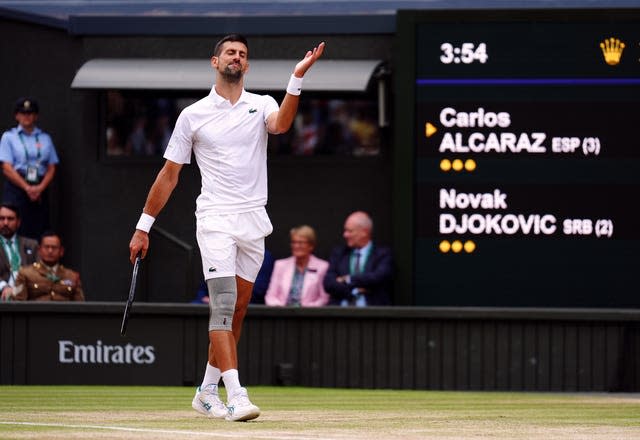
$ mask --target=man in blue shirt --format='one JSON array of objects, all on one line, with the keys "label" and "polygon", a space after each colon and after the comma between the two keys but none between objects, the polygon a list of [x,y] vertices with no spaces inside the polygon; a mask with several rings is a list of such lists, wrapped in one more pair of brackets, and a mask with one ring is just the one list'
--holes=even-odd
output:
[{"label": "man in blue shirt", "polygon": [[3,193],[3,201],[16,205],[21,213],[22,220],[19,231],[20,235],[36,239],[49,227],[49,206],[47,189],[55,175],[56,167],[59,161],[55,147],[50,136],[36,126],[39,108],[37,102],[31,98],[19,98],[15,106],[15,116],[18,126],[6,131],[0,140],[0,160],[5,178]]}]

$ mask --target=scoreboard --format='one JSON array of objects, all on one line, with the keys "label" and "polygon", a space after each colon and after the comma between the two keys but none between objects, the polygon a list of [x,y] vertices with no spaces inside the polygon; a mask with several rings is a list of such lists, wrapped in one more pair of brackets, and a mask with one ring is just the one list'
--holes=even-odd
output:
[{"label": "scoreboard", "polygon": [[396,172],[402,173],[396,182],[397,211],[405,214],[397,231],[397,239],[410,255],[410,269],[406,272],[415,305],[444,306],[553,307],[638,307],[640,303],[640,226],[638,205],[640,201],[640,10],[479,10],[475,11],[399,11],[397,25],[396,98]]}]

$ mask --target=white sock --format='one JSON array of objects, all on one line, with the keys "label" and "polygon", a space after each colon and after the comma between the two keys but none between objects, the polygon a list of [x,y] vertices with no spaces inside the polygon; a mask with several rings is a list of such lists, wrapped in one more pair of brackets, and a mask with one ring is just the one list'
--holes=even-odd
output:
[{"label": "white sock", "polygon": [[203,390],[208,386],[214,385],[217,387],[221,377],[221,370],[207,363],[204,378],[201,385],[200,389]]},{"label": "white sock", "polygon": [[230,369],[225,371],[221,374],[227,393],[228,398],[234,394],[241,386],[239,380],[239,375],[237,369]]}]

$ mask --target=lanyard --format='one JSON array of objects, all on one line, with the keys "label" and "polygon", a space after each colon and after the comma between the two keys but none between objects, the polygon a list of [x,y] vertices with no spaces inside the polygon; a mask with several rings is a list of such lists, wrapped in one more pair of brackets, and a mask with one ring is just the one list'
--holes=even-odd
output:
[{"label": "lanyard", "polygon": [[[23,147],[25,151],[25,159],[28,165],[29,161],[29,155],[26,143],[23,136],[24,136],[22,131],[21,130],[18,134]],[[39,136],[36,132],[35,136],[36,144],[35,142],[36,148],[36,160],[39,162],[41,155],[41,144],[39,141]]]},{"label": "lanyard", "polygon": [[20,257],[19,253],[14,246],[14,242],[16,242],[17,238],[14,240],[4,239],[3,237],[3,241],[8,254],[9,260],[11,266],[11,270],[13,273],[17,273],[20,267]]}]

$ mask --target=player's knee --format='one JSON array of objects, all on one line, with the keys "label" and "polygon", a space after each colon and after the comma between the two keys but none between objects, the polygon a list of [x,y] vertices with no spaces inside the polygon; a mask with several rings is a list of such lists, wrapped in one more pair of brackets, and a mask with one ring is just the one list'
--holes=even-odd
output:
[{"label": "player's knee", "polygon": [[232,326],[237,297],[237,290],[235,277],[223,277],[206,280],[209,293],[210,303],[210,310],[209,331],[214,330],[232,330]]}]

